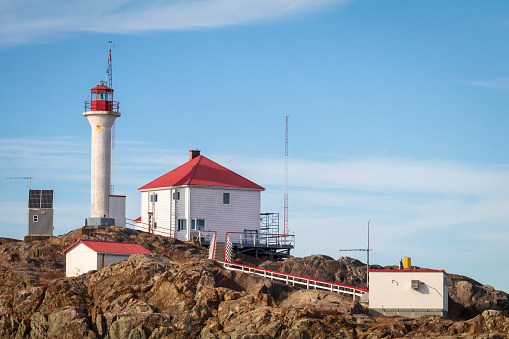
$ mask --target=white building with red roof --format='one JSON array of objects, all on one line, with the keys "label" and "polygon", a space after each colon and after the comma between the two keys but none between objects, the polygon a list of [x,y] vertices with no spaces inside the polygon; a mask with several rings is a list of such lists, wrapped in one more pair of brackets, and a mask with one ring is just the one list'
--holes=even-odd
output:
[{"label": "white building with red roof", "polygon": [[389,316],[397,315],[409,317],[418,317],[424,315],[438,315],[447,316],[448,312],[448,287],[451,283],[444,270],[422,269],[369,269],[369,314]]},{"label": "white building with red roof", "polygon": [[78,240],[62,252],[66,257],[66,277],[72,277],[80,275],[93,270],[99,270],[108,265],[115,262],[127,259],[131,254],[145,253],[149,254],[152,253],[140,245],[135,243],[126,243],[110,242],[86,240]]},{"label": "white building with red roof", "polygon": [[260,194],[264,188],[234,172],[203,156],[197,151],[190,151],[190,161],[176,168],[143,186],[138,189],[141,193],[141,219],[136,224],[136,229],[172,237],[182,241],[191,240],[194,231],[217,231],[217,239],[224,239],[227,232],[235,232],[258,233],[260,229]]}]

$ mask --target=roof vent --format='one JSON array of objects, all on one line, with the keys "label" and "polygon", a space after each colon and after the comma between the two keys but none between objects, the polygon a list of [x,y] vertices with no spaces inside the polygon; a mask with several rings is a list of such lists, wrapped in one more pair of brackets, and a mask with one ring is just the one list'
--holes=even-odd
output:
[{"label": "roof vent", "polygon": [[190,150],[189,153],[189,160],[191,160],[200,155],[200,150],[196,149],[197,150]]}]

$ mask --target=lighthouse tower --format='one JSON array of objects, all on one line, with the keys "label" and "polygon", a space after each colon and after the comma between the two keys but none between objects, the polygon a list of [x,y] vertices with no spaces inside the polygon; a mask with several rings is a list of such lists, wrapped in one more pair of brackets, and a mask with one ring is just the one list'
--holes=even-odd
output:
[{"label": "lighthouse tower", "polygon": [[119,108],[119,102],[113,101],[112,76],[111,49],[111,40],[108,55],[108,83],[102,81],[91,90],[91,100],[85,102],[85,111],[83,114],[88,120],[91,126],[91,217],[86,219],[85,226],[96,225],[115,225],[115,220],[110,212],[111,166],[111,130],[116,118],[120,117]]}]

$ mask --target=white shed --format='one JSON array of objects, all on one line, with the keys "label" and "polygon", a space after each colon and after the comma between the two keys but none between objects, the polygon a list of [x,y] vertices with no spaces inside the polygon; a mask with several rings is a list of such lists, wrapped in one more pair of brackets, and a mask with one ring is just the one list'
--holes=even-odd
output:
[{"label": "white shed", "polygon": [[66,277],[70,277],[77,276],[92,270],[98,270],[112,263],[122,260],[127,259],[130,255],[140,253],[152,253],[140,245],[133,243],[127,243],[109,242],[85,240],[78,240],[62,252],[66,257]]},{"label": "white shed", "polygon": [[183,241],[191,240],[191,233],[197,231],[217,231],[217,239],[224,242],[226,232],[258,233],[260,229],[260,194],[264,188],[228,169],[203,156],[197,151],[190,151],[190,161],[176,168],[138,189],[141,193],[141,219],[136,221],[135,229],[176,238]]},{"label": "white shed", "polygon": [[441,270],[417,269],[404,269],[400,270],[382,269],[371,269],[369,272],[369,313],[375,315],[384,315],[388,316],[399,315],[410,317],[416,317],[424,315],[440,315],[447,316],[448,310],[448,286],[445,271]]}]

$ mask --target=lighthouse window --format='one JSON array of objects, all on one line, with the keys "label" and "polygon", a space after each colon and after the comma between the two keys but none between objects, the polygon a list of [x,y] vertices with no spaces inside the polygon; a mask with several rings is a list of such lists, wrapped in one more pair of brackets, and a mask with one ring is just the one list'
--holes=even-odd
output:
[{"label": "lighthouse window", "polygon": [[104,100],[105,98],[105,93],[99,93],[99,100]]}]

